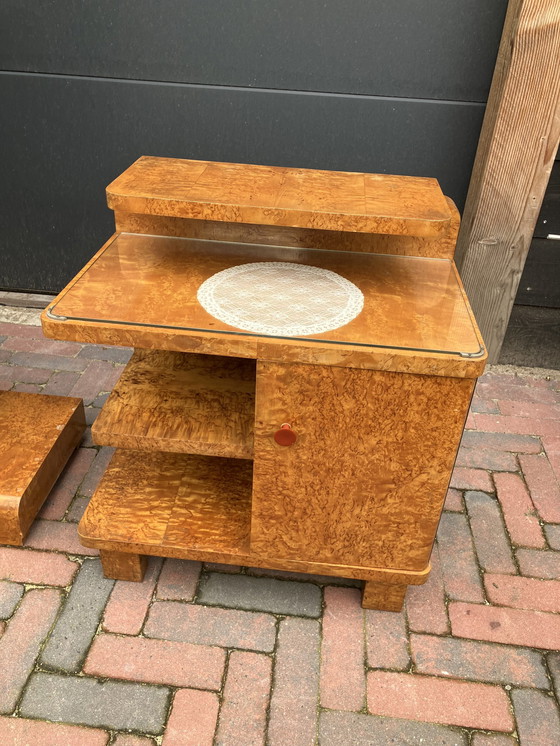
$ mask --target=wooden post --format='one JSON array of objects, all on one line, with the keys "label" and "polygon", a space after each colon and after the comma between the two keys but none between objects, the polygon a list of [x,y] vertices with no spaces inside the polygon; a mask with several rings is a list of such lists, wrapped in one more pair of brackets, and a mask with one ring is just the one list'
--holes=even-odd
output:
[{"label": "wooden post", "polygon": [[530,243],[560,138],[560,2],[556,0],[510,0],[474,166],[457,247],[456,261],[489,353],[489,362],[497,362]]}]

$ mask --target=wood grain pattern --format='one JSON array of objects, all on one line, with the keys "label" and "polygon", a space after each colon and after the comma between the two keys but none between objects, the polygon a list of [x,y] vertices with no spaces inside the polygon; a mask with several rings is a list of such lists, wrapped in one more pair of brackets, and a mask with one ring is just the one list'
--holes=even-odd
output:
[{"label": "wood grain pattern", "polygon": [[122,448],[212,455],[239,458],[252,458],[253,450],[254,395],[256,371],[254,360],[159,351],[136,350],[91,429],[96,444]]},{"label": "wood grain pattern", "polygon": [[333,345],[326,346],[290,340],[275,343],[272,339],[264,341],[250,337],[244,338],[221,334],[168,333],[159,329],[97,322],[67,321],[53,320],[44,313],[41,317],[43,333],[49,338],[87,343],[166,350],[213,355],[227,355],[273,361],[311,364],[350,368],[381,370],[438,376],[474,378],[482,374],[485,367],[486,353],[476,358],[463,358],[455,355],[377,348],[364,348],[348,345]]},{"label": "wood grain pattern", "polygon": [[[426,581],[430,570],[429,564],[420,571],[410,571],[334,563],[321,563],[261,556],[250,548],[251,483],[251,466],[249,462],[200,456],[146,453],[117,450],[78,527],[80,538],[84,546],[97,547],[104,554],[150,555],[217,562],[373,580],[389,583],[420,585]],[[129,568],[115,561],[113,573],[120,572],[117,579],[129,579]]]},{"label": "wood grain pattern", "polygon": [[496,67],[470,184],[457,250],[458,265],[489,352],[491,362],[497,362],[538,215],[560,139],[560,76],[557,69],[560,56],[560,4],[543,0],[510,0]]},{"label": "wood grain pattern", "polygon": [[[139,335],[146,333],[141,327],[147,327],[161,339],[147,344],[138,340],[136,346],[167,348],[166,337],[177,340],[186,335],[200,336],[201,331],[233,337],[227,342],[229,354],[256,357],[256,345],[260,346],[259,355],[266,358],[266,345],[278,345],[277,339],[244,332],[214,319],[198,303],[196,293],[201,283],[211,275],[228,267],[262,259],[262,246],[157,237],[120,233],[89,266],[87,270],[50,307],[53,312],[68,319],[62,324],[43,315],[43,327],[46,334],[56,336],[53,329],[73,324],[75,329],[88,326],[90,330],[116,322],[112,331],[116,343],[127,344],[135,326]],[[335,345],[356,346],[364,359],[391,351],[392,356],[408,350],[418,359],[465,353],[476,356],[480,349],[480,341],[452,261],[434,259],[267,247],[270,260],[293,262],[323,267],[338,273],[355,283],[365,295],[364,309],[353,321],[334,331],[295,339],[294,352],[305,354],[305,343],[311,340],[330,356]],[[129,338],[117,341],[118,325]],[[483,362],[484,356],[481,352],[477,362]],[[95,341],[92,332],[86,341]]]},{"label": "wood grain pattern", "polygon": [[[258,554],[274,557],[420,571],[427,565],[473,389],[471,380],[258,362],[251,548]],[[282,422],[289,422],[299,438],[292,447],[280,447],[274,442],[273,434]]]},{"label": "wood grain pattern", "polygon": [[252,463],[244,460],[181,454],[117,450],[98,488],[79,525],[79,535],[86,545],[110,549],[110,542],[143,548],[138,554],[157,554],[165,547],[180,549],[187,547],[214,552],[239,553],[248,549],[250,522]]},{"label": "wood grain pattern", "polygon": [[[94,431],[97,442],[131,450],[117,450],[78,528],[83,544],[100,549],[105,574],[121,579],[141,580],[147,555],[229,563],[365,579],[363,606],[399,610],[408,584],[421,584],[428,578],[430,552],[476,377],[485,365],[481,339],[452,258],[460,218],[452,202],[444,198],[434,180],[149,158],[141,158],[108,188],[108,199],[120,233],[109,241],[41,317],[45,334],[58,338],[139,347],[97,421]],[[363,313],[340,330],[308,338],[279,339],[249,334],[220,323],[200,308],[195,294],[203,280],[224,268],[265,258],[324,267],[353,281],[366,296]],[[294,446],[278,447],[272,436],[283,422],[290,422],[298,437]]]},{"label": "wood grain pattern", "polygon": [[451,216],[449,229],[436,238],[400,235],[357,233],[341,231],[239,223],[232,223],[155,215],[125,213],[120,211],[115,212],[116,232],[124,232],[166,236],[194,238],[232,242],[257,243],[264,247],[268,245],[340,251],[349,251],[453,259],[460,219],[456,206],[450,198],[446,198]]},{"label": "wood grain pattern", "polygon": [[85,417],[81,399],[16,392],[0,392],[0,544],[22,545],[30,526],[71,454],[79,442],[85,429]]},{"label": "wood grain pattern", "polygon": [[143,156],[107,187],[107,201],[110,208],[126,212],[220,221],[371,233],[429,236],[439,236],[448,229],[451,217],[447,204],[436,180],[428,178],[314,170],[150,157]]},{"label": "wood grain pattern", "polygon": [[138,582],[142,582],[147,565],[147,558],[146,556],[122,552],[111,552],[100,550],[100,556],[103,572],[105,577],[114,579]]},{"label": "wood grain pattern", "polygon": [[406,592],[406,585],[392,585],[371,581],[366,581],[362,594],[362,607],[368,609],[385,610],[399,613],[402,609]]}]

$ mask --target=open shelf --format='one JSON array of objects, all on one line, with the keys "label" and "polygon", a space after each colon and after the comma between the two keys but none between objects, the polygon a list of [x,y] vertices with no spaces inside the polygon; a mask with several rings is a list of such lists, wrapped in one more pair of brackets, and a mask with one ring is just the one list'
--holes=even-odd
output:
[{"label": "open shelf", "polygon": [[139,450],[199,454],[248,459],[253,455],[254,394],[255,388],[256,364],[254,360],[162,351],[136,350],[93,426],[92,433],[96,444]]},{"label": "open shelf", "polygon": [[247,554],[249,549],[251,514],[252,461],[181,454],[117,450],[79,525],[79,537],[86,546],[163,556],[190,557],[189,549],[217,555]]}]

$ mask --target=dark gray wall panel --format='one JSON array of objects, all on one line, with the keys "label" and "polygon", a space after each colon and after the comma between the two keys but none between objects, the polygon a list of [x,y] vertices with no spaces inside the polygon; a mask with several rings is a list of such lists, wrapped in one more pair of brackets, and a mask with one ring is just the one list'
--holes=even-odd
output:
[{"label": "dark gray wall panel", "polygon": [[221,85],[477,101],[486,101],[508,0],[239,0],[43,0],[2,0],[0,7],[0,69]]},{"label": "dark gray wall panel", "polygon": [[560,235],[560,161],[558,158],[554,163],[534,232],[534,237],[545,238],[550,234]]},{"label": "dark gray wall panel", "polygon": [[3,177],[0,181],[0,287],[56,291],[80,268],[112,230],[112,215],[105,206],[104,187],[141,154],[318,168],[436,176],[445,191],[461,205],[465,195],[484,109],[480,104],[462,104],[330,95],[252,91],[235,89],[5,73],[0,75],[0,94],[5,106],[0,139],[3,149]]},{"label": "dark gray wall panel", "polygon": [[515,303],[521,305],[527,305],[551,308],[560,308],[560,240],[534,238],[531,244],[518,288]]}]

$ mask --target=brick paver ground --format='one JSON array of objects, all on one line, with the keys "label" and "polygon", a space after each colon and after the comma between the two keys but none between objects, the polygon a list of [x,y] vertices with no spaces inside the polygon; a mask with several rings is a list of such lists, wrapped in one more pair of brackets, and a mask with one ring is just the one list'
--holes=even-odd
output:
[{"label": "brick paver ground", "polygon": [[[427,585],[409,589],[402,614],[361,610],[357,581],[152,558],[142,585],[103,580],[97,556],[79,545],[75,528],[110,459],[113,449],[94,447],[89,430],[53,490],[24,548],[0,547],[0,746],[157,746],[377,746],[404,744],[434,746],[558,746],[560,740],[560,375],[502,373],[493,368],[479,381],[433,556],[433,572]],[[0,322],[0,388],[82,396],[87,407],[88,422],[93,422],[131,353],[126,350],[44,340],[39,326]]]}]

